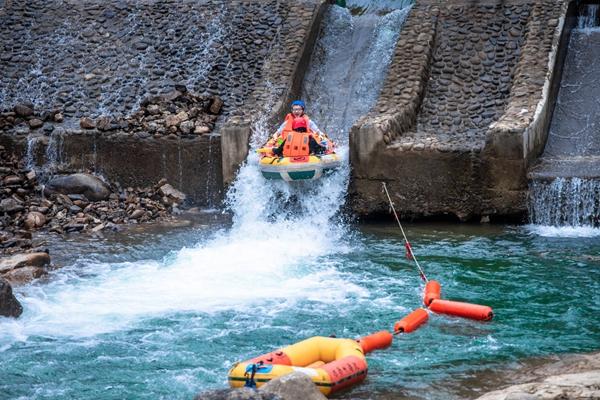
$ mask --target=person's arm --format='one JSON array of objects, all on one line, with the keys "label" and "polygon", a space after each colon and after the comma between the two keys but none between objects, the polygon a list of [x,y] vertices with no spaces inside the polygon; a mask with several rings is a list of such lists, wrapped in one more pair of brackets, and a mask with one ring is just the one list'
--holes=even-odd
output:
[{"label": "person's arm", "polygon": [[276,131],[273,135],[272,137],[275,139],[276,139],[280,136],[283,131],[284,128],[286,124],[285,120]]},{"label": "person's arm", "polygon": [[310,130],[317,133],[322,136],[325,134],[321,131],[313,120],[310,120],[309,122],[309,126]]}]

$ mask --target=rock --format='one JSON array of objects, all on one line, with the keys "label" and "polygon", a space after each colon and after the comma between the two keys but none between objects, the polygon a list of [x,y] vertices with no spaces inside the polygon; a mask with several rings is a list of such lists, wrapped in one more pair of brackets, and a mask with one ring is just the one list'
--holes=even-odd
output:
[{"label": "rock", "polygon": [[30,170],[32,171],[27,172],[26,177],[29,181],[34,181],[36,177],[36,173],[35,170]]},{"label": "rock", "polygon": [[209,109],[210,113],[217,115],[219,114],[224,103],[220,97],[216,96],[215,96],[213,100]]},{"label": "rock", "polygon": [[99,118],[96,121],[96,128],[99,130],[104,131],[108,131],[112,129],[112,122],[110,117],[104,116]]},{"label": "rock", "polygon": [[54,122],[61,123],[59,122],[63,122],[64,118],[63,114],[61,113],[56,113],[53,118]]},{"label": "rock", "polygon": [[58,193],[65,194],[83,194],[89,201],[97,201],[106,200],[111,193],[109,187],[102,181],[94,175],[82,173],[74,174],[55,178],[48,182],[43,192],[48,195]]},{"label": "rock", "polygon": [[6,280],[13,285],[22,285],[44,276],[48,274],[45,268],[32,266],[26,266],[9,271],[2,275]]},{"label": "rock", "polygon": [[286,400],[325,400],[327,399],[319,390],[308,375],[301,372],[294,372],[269,381],[259,389],[264,393],[275,395]]},{"label": "rock", "polygon": [[241,388],[239,389],[227,389],[207,391],[199,394],[194,397],[194,400],[285,400],[280,397],[248,388]]},{"label": "rock", "polygon": [[579,373],[550,376],[540,382],[531,383],[511,386],[504,389],[487,393],[476,400],[547,400],[562,399],[566,400],[571,399],[596,399],[600,398],[600,370],[595,370]]},{"label": "rock", "polygon": [[11,213],[21,211],[25,208],[18,202],[13,198],[8,198],[1,201],[0,202],[0,213]]},{"label": "rock", "polygon": [[23,180],[22,178],[17,175],[10,175],[6,177],[5,177],[3,181],[5,185],[13,185],[20,184]]},{"label": "rock", "polygon": [[182,133],[186,134],[190,134],[194,129],[194,122],[189,120],[181,123],[179,127]]},{"label": "rock", "polygon": [[175,115],[169,115],[169,116],[165,118],[165,123],[167,127],[176,126],[177,126],[181,123],[188,120],[189,118],[188,114],[187,113],[183,111]]},{"label": "rock", "polygon": [[186,200],[186,195],[183,193],[174,188],[169,184],[163,184],[158,190],[161,195],[165,197],[167,197],[172,200],[176,203],[181,203]]},{"label": "rock", "polygon": [[28,123],[31,129],[36,129],[42,127],[44,123],[43,121],[37,118],[34,118],[30,120],[29,119]]},{"label": "rock", "polygon": [[13,109],[17,116],[22,117],[27,117],[33,115],[33,106],[25,104],[16,104]]},{"label": "rock", "polygon": [[29,266],[36,267],[45,267],[50,264],[50,257],[48,253],[42,252],[37,252],[35,253],[31,253],[19,254],[8,257],[0,260],[0,274],[6,273],[12,270]]},{"label": "rock", "polygon": [[199,125],[201,126],[197,126],[194,130],[194,133],[200,135],[205,134],[210,132],[212,130],[207,126],[203,125]]},{"label": "rock", "polygon": [[22,314],[23,310],[22,306],[13,294],[11,285],[4,279],[0,278],[0,316],[9,317],[18,317]]},{"label": "rock", "polygon": [[39,212],[33,211],[28,213],[25,219],[24,225],[29,229],[33,229],[41,227],[46,223],[46,219],[45,215]]},{"label": "rock", "polygon": [[145,211],[141,209],[136,209],[131,213],[130,218],[135,219],[137,219],[145,215]]},{"label": "rock", "polygon": [[95,127],[94,121],[90,118],[86,117],[82,117],[80,120],[80,127],[83,129],[94,129]]}]

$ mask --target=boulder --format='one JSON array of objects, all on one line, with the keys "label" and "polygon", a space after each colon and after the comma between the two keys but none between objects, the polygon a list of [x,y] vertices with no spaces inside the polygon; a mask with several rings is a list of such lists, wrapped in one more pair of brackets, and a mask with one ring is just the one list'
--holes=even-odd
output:
[{"label": "boulder", "polygon": [[0,278],[0,316],[11,317],[19,317],[22,313],[23,309],[20,303],[15,297],[12,292],[12,288],[10,284],[4,279]]},{"label": "boulder", "polygon": [[80,120],[80,127],[83,129],[93,129],[95,128],[95,124],[94,122],[91,118],[87,117],[82,117]]},{"label": "boulder", "polygon": [[255,390],[247,388],[215,390],[201,393],[196,396],[193,400],[295,400],[326,400],[327,398],[323,395],[312,381],[306,374],[299,372],[293,372],[293,373],[279,377],[268,382],[259,389]]},{"label": "boulder", "polygon": [[20,117],[27,117],[33,115],[34,112],[33,107],[31,104],[18,104],[14,106],[14,112]]},{"label": "boulder", "polygon": [[324,396],[313,382],[309,376],[301,372],[293,372],[293,373],[279,377],[268,382],[263,386],[260,389],[263,393],[278,396],[285,400],[327,400],[327,397]]},{"label": "boulder", "polygon": [[11,213],[21,211],[24,209],[23,205],[14,199],[12,198],[7,198],[0,201],[0,214],[5,213]]},{"label": "boulder", "polygon": [[275,395],[260,392],[249,388],[241,388],[239,389],[227,389],[207,391],[199,394],[194,397],[194,400],[285,400]]},{"label": "boulder", "polygon": [[47,275],[47,271],[44,267],[30,266],[27,266],[15,269],[14,268],[1,276],[13,285],[20,285],[25,284],[43,276]]},{"label": "boulder", "polygon": [[186,200],[186,195],[183,193],[174,188],[169,184],[165,184],[161,186],[158,190],[161,195],[161,196],[166,197],[174,203],[181,203]]},{"label": "boulder", "polygon": [[82,173],[78,173],[70,175],[54,178],[48,183],[44,189],[44,194],[48,195],[58,193],[67,195],[68,194],[83,194],[89,201],[97,201],[106,200],[110,194],[110,189],[105,183],[94,175]]},{"label": "boulder", "polygon": [[40,212],[36,211],[32,211],[27,214],[24,224],[27,229],[33,229],[41,227],[46,223],[46,219],[45,215]]},{"label": "boulder", "polygon": [[38,267],[43,268],[50,264],[50,257],[48,253],[42,252],[37,252],[35,253],[17,254],[10,257],[3,258],[0,262],[0,274],[4,274],[16,269],[25,267],[29,266],[34,267]]},{"label": "boulder", "polygon": [[216,96],[215,96],[211,104],[209,109],[210,113],[215,114],[215,115],[219,114],[224,103],[220,97]]},{"label": "boulder", "polygon": [[596,399],[600,399],[600,369],[584,372],[551,376],[539,382],[516,385],[500,390],[494,391],[481,396],[476,400],[549,400],[559,399],[563,400]]},{"label": "boulder", "polygon": [[169,116],[165,118],[165,123],[167,127],[176,126],[177,126],[181,123],[188,120],[189,118],[188,114],[183,111],[175,115],[169,115]]}]

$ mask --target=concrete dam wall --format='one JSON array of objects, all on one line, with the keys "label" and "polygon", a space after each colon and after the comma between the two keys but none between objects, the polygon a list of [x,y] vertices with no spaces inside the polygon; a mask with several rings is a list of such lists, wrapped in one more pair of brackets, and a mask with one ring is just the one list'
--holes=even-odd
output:
[{"label": "concrete dam wall", "polygon": [[550,113],[549,100],[553,87],[555,62],[565,9],[560,3],[536,1],[482,2],[443,2],[417,1],[403,29],[387,79],[377,104],[373,110],[353,127],[351,134],[351,158],[353,169],[350,204],[360,214],[387,212],[388,203],[381,191],[381,181],[387,182],[396,205],[404,216],[452,216],[464,220],[485,216],[517,216],[526,214],[527,183],[526,179],[527,165],[542,151]]}]

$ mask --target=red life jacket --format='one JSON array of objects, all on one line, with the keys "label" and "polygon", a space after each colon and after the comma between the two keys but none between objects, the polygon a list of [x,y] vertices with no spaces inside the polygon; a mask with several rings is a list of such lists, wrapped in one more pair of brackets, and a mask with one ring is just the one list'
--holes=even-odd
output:
[{"label": "red life jacket", "polygon": [[[306,125],[307,132],[296,132],[293,130],[294,124],[294,120],[297,119],[293,114],[290,113],[285,116],[285,125],[280,136],[285,140],[283,151],[283,157],[296,157],[307,156],[310,154],[309,145],[309,138],[312,133],[310,129],[310,119],[305,115],[298,118],[304,118]],[[296,121],[296,127],[300,124]]]},{"label": "red life jacket", "polygon": [[298,132],[292,131],[287,133],[283,150],[283,157],[295,157],[308,156],[310,152],[309,147],[309,134],[305,132]]}]

